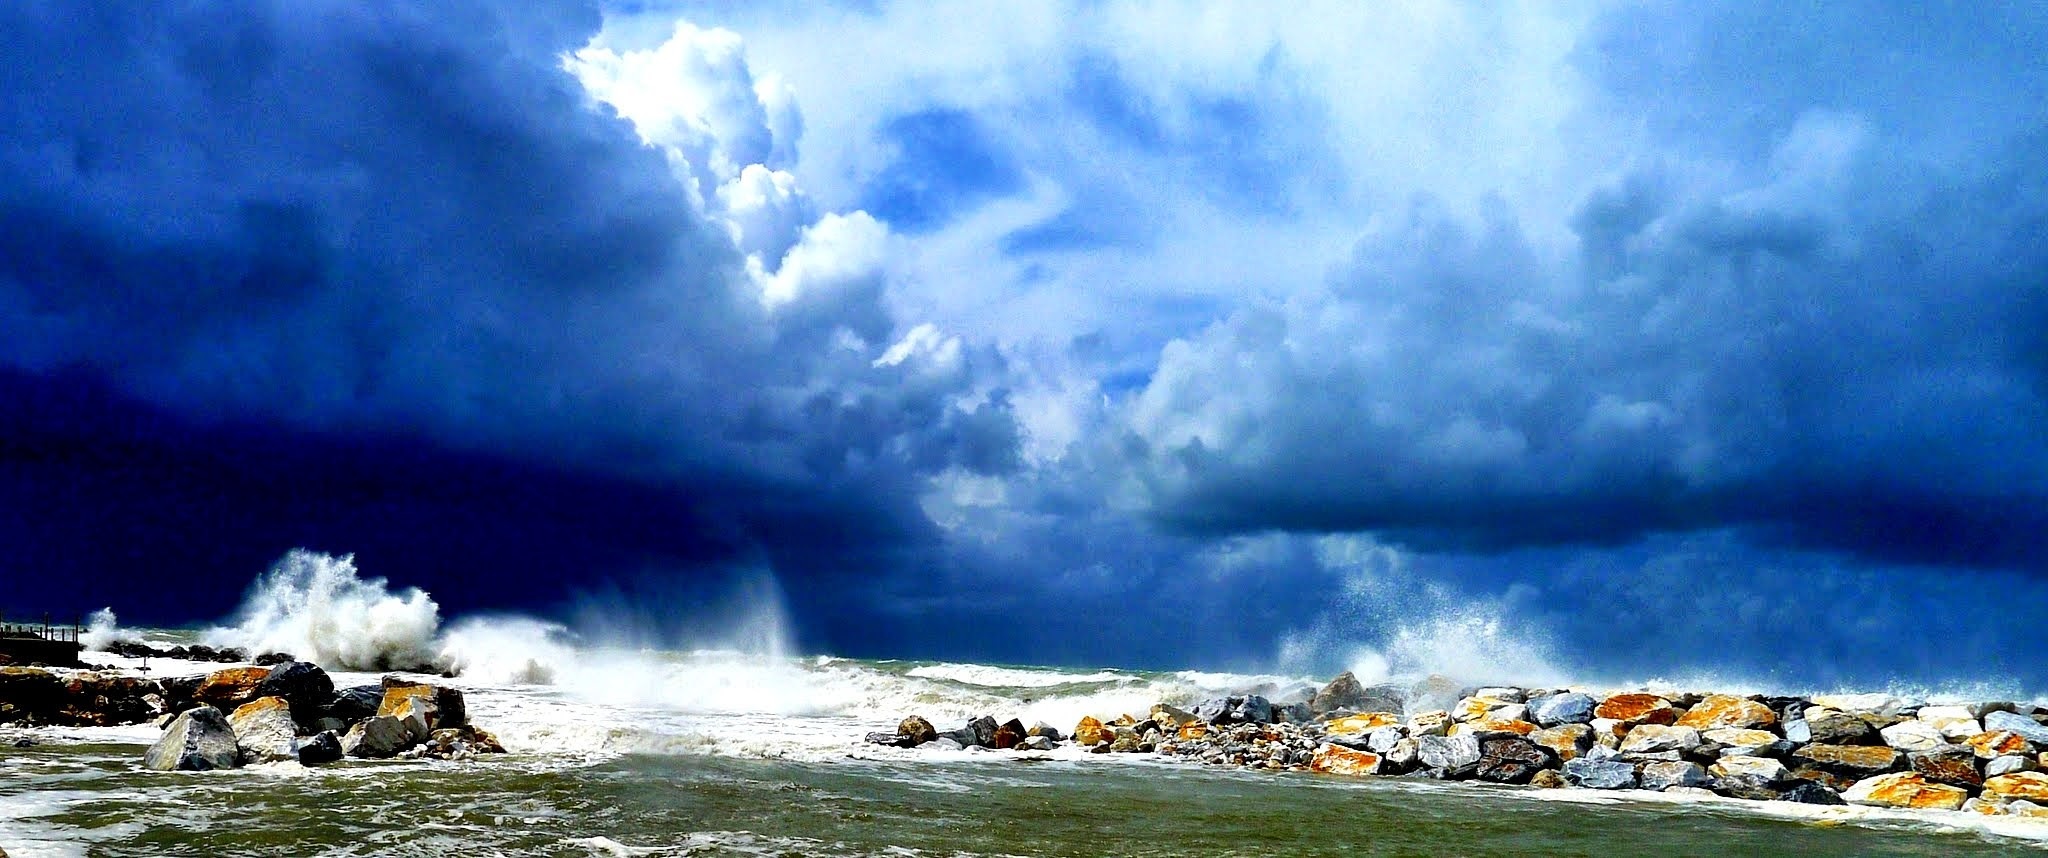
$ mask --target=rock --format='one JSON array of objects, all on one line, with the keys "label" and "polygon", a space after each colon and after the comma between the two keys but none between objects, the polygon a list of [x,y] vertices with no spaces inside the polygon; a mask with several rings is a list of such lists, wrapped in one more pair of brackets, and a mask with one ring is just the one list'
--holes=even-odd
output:
[{"label": "rock", "polygon": [[2024,753],[2028,751],[2030,743],[2022,736],[2008,731],[1988,731],[1965,739],[1963,743],[1972,749],[1979,759],[1989,759],[2003,755]]},{"label": "rock", "polygon": [[1933,782],[1972,789],[1980,788],[1983,783],[1983,775],[1979,772],[1975,753],[1967,746],[1948,744],[1910,755],[1909,760],[1912,770]]},{"label": "rock", "polygon": [[1724,695],[1708,695],[1675,721],[1678,726],[1689,727],[1703,731],[1716,728],[1736,728],[1761,729],[1777,724],[1777,716],[1769,707],[1748,699]]},{"label": "rock", "polygon": [[1909,720],[1886,727],[1879,731],[1882,740],[1889,747],[1908,752],[1922,752],[1947,744],[1939,729],[1923,721]]},{"label": "rock", "polygon": [[1802,745],[1812,742],[1812,731],[1807,721],[1801,718],[1787,720],[1783,722],[1783,733],[1788,742],[1798,745]]},{"label": "rock", "polygon": [[1642,724],[1631,729],[1623,741],[1619,750],[1626,755],[1641,756],[1660,753],[1684,754],[1700,747],[1703,742],[1699,731],[1690,727],[1670,726],[1654,724]]},{"label": "rock", "polygon": [[1305,701],[1286,704],[1275,704],[1273,708],[1273,717],[1276,722],[1295,724],[1302,724],[1314,722],[1317,718]]},{"label": "rock", "polygon": [[1881,746],[1859,746],[1812,744],[1796,750],[1792,755],[1794,759],[1805,762],[1815,769],[1848,778],[1867,778],[1878,773],[1891,772],[1899,768],[1905,756],[1894,749]]},{"label": "rock", "polygon": [[1020,721],[1014,718],[998,726],[992,738],[991,747],[1001,750],[1013,749],[1020,745],[1026,737],[1026,729]]},{"label": "rock", "polygon": [[42,724],[53,723],[55,714],[62,706],[66,693],[64,681],[48,671],[29,667],[0,667],[0,723],[17,723]]},{"label": "rock", "polygon": [[2017,800],[2007,804],[2004,811],[2008,815],[2026,818],[2048,820],[2048,806],[2028,800]]},{"label": "rock", "polygon": [[917,746],[917,750],[934,751],[959,751],[964,749],[963,745],[953,739],[943,736]]},{"label": "rock", "polygon": [[1160,703],[1154,705],[1150,711],[1150,719],[1167,728],[1175,728],[1202,720],[1192,713],[1168,704]]},{"label": "rock", "polygon": [[1474,772],[1476,779],[1495,783],[1526,784],[1539,771],[1549,768],[1554,757],[1544,748],[1523,738],[1497,738],[1482,742],[1480,759]]},{"label": "rock", "polygon": [[[1065,739],[1064,735],[1055,727],[1045,722],[1041,721],[1036,723],[1027,731],[1028,737],[1047,737],[1056,743]],[[1187,719],[1181,724],[1201,723],[1189,715]]]},{"label": "rock", "polygon": [[289,761],[297,758],[296,726],[290,705],[285,698],[274,696],[258,698],[237,708],[227,719],[238,743],[241,765]]},{"label": "rock", "polygon": [[[455,688],[412,682],[393,677],[385,677],[382,683],[384,694],[376,715],[393,715],[401,701],[410,698],[421,698],[432,704],[429,730],[466,726],[466,705],[462,692]],[[426,707],[418,707],[424,712]]]},{"label": "rock", "polygon": [[2018,712],[2020,707],[2016,703],[2009,701],[1984,701],[1966,705],[1972,716],[1980,719],[1992,712],[2002,711],[2009,712]]},{"label": "rock", "polygon": [[2005,711],[1994,711],[1983,716],[1982,721],[1985,731],[2006,731],[2022,737],[2029,742],[2048,750],[2048,727],[2028,717]]},{"label": "rock", "polygon": [[1395,716],[1385,713],[1363,713],[1333,719],[1324,725],[1325,732],[1332,736],[1346,737],[1363,736],[1373,731],[1398,724],[1398,720]]},{"label": "rock", "polygon": [[1879,693],[1820,695],[1811,698],[1815,705],[1845,712],[1864,712],[1890,716],[1900,714],[1904,702],[1900,697]]},{"label": "rock", "polygon": [[2017,772],[1987,778],[1984,783],[1984,791],[1990,794],[2020,799],[2027,799],[2037,801],[2048,801],[2048,774],[2037,772]]},{"label": "rock", "polygon": [[1525,738],[1540,729],[1531,722],[1520,720],[1502,720],[1489,718],[1454,725],[1450,728],[1449,735],[1470,735],[1482,742],[1498,738]]},{"label": "rock", "polygon": [[1593,720],[1598,702],[1589,695],[1581,693],[1566,693],[1543,698],[1532,708],[1531,715],[1536,723],[1544,727],[1554,727],[1565,724],[1584,724]]},{"label": "rock", "polygon": [[1915,719],[1934,727],[1946,740],[1957,741],[1984,731],[1982,726],[1968,706],[1928,706],[1921,709],[1915,715]]},{"label": "rock", "polygon": [[1428,710],[1412,716],[1406,725],[1411,736],[1418,737],[1428,735],[1445,736],[1451,721],[1449,713],[1443,710]]},{"label": "rock", "polygon": [[1529,735],[1530,740],[1549,750],[1561,761],[1569,761],[1582,755],[1593,746],[1593,732],[1591,727],[1582,723],[1566,723],[1537,731]]},{"label": "rock", "polygon": [[1736,756],[1720,758],[1707,772],[1716,778],[1746,777],[1755,778],[1767,784],[1780,783],[1791,779],[1791,773],[1781,761],[1765,757]]},{"label": "rock", "polygon": [[1635,767],[1629,763],[1613,760],[1598,760],[1583,757],[1565,762],[1562,769],[1563,777],[1574,786],[1591,789],[1628,789],[1637,786],[1637,775]]},{"label": "rock", "polygon": [[1706,787],[1711,781],[1705,770],[1696,763],[1685,761],[1661,761],[1645,764],[1639,774],[1641,789],[1661,791],[1674,787]]},{"label": "rock", "polygon": [[1815,805],[1839,806],[1846,803],[1840,793],[1829,787],[1812,781],[1801,781],[1782,792],[1776,800]]},{"label": "rock", "polygon": [[1393,746],[1383,753],[1383,771],[1394,773],[1409,771],[1420,762],[1419,752],[1420,748],[1419,741],[1413,738],[1404,738],[1395,742]]},{"label": "rock", "polygon": [[1274,706],[1265,698],[1258,695],[1248,695],[1240,699],[1234,698],[1235,704],[1230,711],[1230,716],[1233,721],[1239,723],[1264,724],[1271,723],[1274,719]]},{"label": "rock", "polygon": [[1078,722],[1073,734],[1073,739],[1076,743],[1086,746],[1091,746],[1112,740],[1113,736],[1101,722],[1092,716],[1085,716]]},{"label": "rock", "polygon": [[275,697],[285,699],[297,722],[309,724],[322,717],[327,706],[335,698],[335,688],[331,679],[320,667],[308,662],[289,661],[273,666],[255,690],[257,697]]},{"label": "rock", "polygon": [[1645,724],[1670,725],[1678,719],[1678,713],[1669,700],[1657,695],[1645,693],[1623,693],[1607,697],[1595,710],[1595,717],[1612,720],[1628,725]]},{"label": "rock", "polygon": [[1842,793],[1841,798],[1849,804],[1907,808],[1927,808],[1951,810],[1960,808],[1969,796],[1963,789],[1929,781],[1916,772],[1899,772],[1868,777],[1858,781]]},{"label": "rock", "polygon": [[1760,777],[1745,775],[1731,775],[1719,778],[1711,786],[1712,791],[1720,796],[1757,801],[1767,801],[1780,799],[1782,793],[1773,783]]},{"label": "rock", "polygon": [[1551,789],[1567,787],[1571,784],[1559,770],[1546,769],[1536,773],[1530,781],[1530,785],[1538,788]]},{"label": "rock", "polygon": [[918,715],[910,715],[899,722],[895,733],[906,742],[905,747],[914,747],[937,738],[938,734],[935,728],[930,722]]},{"label": "rock", "polygon": [[144,768],[160,771],[203,771],[235,768],[239,764],[240,754],[234,732],[227,719],[218,709],[211,706],[200,706],[180,713],[145,754]]},{"label": "rock", "polygon": [[1837,745],[1881,745],[1881,738],[1868,721],[1855,715],[1830,709],[1816,711],[1809,710],[1804,722],[1808,725],[1810,743]]},{"label": "rock", "polygon": [[[415,740],[403,721],[393,715],[376,715],[358,722],[341,738],[341,745],[346,756],[360,758],[389,758],[411,747]],[[893,734],[875,734],[890,736],[893,742]]]},{"label": "rock", "polygon": [[948,734],[965,747],[992,747],[999,724],[991,717],[984,715],[969,721],[962,727]]},{"label": "rock", "polygon": [[1354,776],[1378,774],[1382,763],[1381,756],[1368,751],[1361,751],[1334,744],[1324,744],[1316,751],[1309,763],[1310,770],[1325,773]]},{"label": "rock", "polygon": [[194,692],[195,699],[200,703],[226,711],[231,711],[254,698],[258,689],[270,673],[270,668],[254,667],[222,669],[207,675]]},{"label": "rock", "polygon": [[324,717],[335,718],[349,723],[373,716],[381,705],[385,692],[381,685],[363,685],[340,690],[323,709]]},{"label": "rock", "polygon": [[1484,687],[1476,689],[1471,696],[1488,698],[1503,701],[1507,703],[1527,703],[1527,693],[1524,689],[1513,687],[1498,686],[1496,687]]},{"label": "rock", "polygon": [[2034,760],[2022,755],[2015,754],[1995,757],[1985,762],[1983,768],[1983,773],[1987,778],[1997,776],[2023,772],[2033,771],[2035,766]]},{"label": "rock", "polygon": [[1177,732],[1177,737],[1182,740],[1192,740],[1204,738],[1211,729],[1207,723],[1198,719],[1181,725]]},{"label": "rock", "polygon": [[1468,778],[1481,759],[1481,748],[1477,738],[1462,736],[1423,736],[1418,741],[1418,758],[1424,766],[1444,772],[1446,776],[1455,779]]},{"label": "rock", "polygon": [[54,712],[41,719],[44,723],[67,726],[112,726],[148,722],[163,711],[161,698],[154,693],[157,689],[156,683],[133,677],[87,672],[61,677],[62,695]]},{"label": "rock", "polygon": [[387,709],[380,707],[380,717],[395,717],[408,732],[408,745],[424,741],[437,729],[438,709],[430,695],[408,695],[398,699],[395,705]]},{"label": "rock", "polygon": [[1368,749],[1383,755],[1393,748],[1395,744],[1405,738],[1405,732],[1400,726],[1385,726],[1371,731],[1365,735],[1365,741]]},{"label": "rock", "polygon": [[341,760],[344,755],[340,740],[334,732],[323,731],[299,743],[296,757],[303,766],[311,767],[323,765]]},{"label": "rock", "polygon": [[1744,756],[1774,756],[1789,751],[1789,743],[1769,731],[1734,727],[1723,727],[1701,731],[1703,742],[1712,744],[1720,748],[1719,755],[1723,757]]},{"label": "rock", "polygon": [[1035,751],[1048,751],[1055,750],[1058,746],[1058,741],[1047,735],[1029,735],[1017,746],[1021,749]]},{"label": "rock", "polygon": [[1317,717],[1341,710],[1356,712],[1365,711],[1366,694],[1364,686],[1358,682],[1354,674],[1346,670],[1334,678],[1313,696],[1309,704],[1311,710]]},{"label": "rock", "polygon": [[1191,713],[1205,722],[1219,725],[1227,723],[1230,711],[1234,707],[1231,698],[1212,698],[1197,704]]},{"label": "rock", "polygon": [[1359,712],[1384,712],[1400,715],[1406,713],[1409,693],[1406,687],[1389,684],[1367,686],[1364,691],[1364,698],[1354,709]]}]

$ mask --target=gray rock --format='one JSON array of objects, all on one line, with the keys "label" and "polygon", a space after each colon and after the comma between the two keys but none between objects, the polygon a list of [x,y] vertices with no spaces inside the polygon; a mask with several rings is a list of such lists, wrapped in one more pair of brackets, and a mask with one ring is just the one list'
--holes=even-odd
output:
[{"label": "gray rock", "polygon": [[1392,747],[1382,755],[1382,771],[1390,773],[1404,772],[1413,769],[1419,762],[1419,740],[1412,738],[1403,738],[1394,743]]},{"label": "gray rock", "polygon": [[1540,771],[1550,767],[1554,759],[1546,749],[1523,738],[1497,738],[1483,742],[1481,757],[1474,771],[1474,777],[1489,782],[1511,784],[1527,784]]},{"label": "gray rock", "polygon": [[323,765],[341,760],[344,755],[339,739],[334,732],[321,732],[299,743],[298,752],[298,760],[302,765],[310,767]]},{"label": "gray rock", "polygon": [[1683,761],[1653,762],[1644,765],[1640,773],[1641,788],[1648,790],[1664,790],[1674,787],[1704,787],[1712,782],[1703,768],[1696,763]]},{"label": "gray rock", "polygon": [[1229,715],[1235,704],[1231,698],[1212,698],[1198,703],[1192,711],[1193,715],[1206,722],[1213,724],[1225,724],[1229,722]]},{"label": "gray rock", "polygon": [[1634,788],[1637,784],[1636,768],[1631,764],[1614,760],[1602,760],[1589,757],[1582,757],[1565,763],[1562,770],[1565,778],[1572,785],[1590,789],[1623,789]]},{"label": "gray rock", "polygon": [[161,737],[146,751],[144,768],[160,771],[202,771],[234,768],[239,765],[240,753],[234,732],[227,719],[219,710],[211,706],[200,706],[181,713],[168,726]]},{"label": "gray rock", "polygon": [[1566,693],[1543,698],[1531,706],[1531,717],[1542,727],[1553,727],[1565,724],[1585,724],[1592,720],[1599,701],[1589,695],[1581,693]]},{"label": "gray rock", "polygon": [[1405,733],[1400,727],[1389,726],[1373,730],[1366,735],[1366,743],[1367,749],[1375,753],[1384,754],[1391,750],[1395,744],[1405,738]]},{"label": "gray rock", "polygon": [[1449,736],[1425,736],[1418,741],[1418,757],[1422,765],[1444,772],[1448,777],[1460,778],[1469,776],[1480,761],[1482,752],[1478,740],[1468,735]]},{"label": "gray rock", "polygon": [[1623,741],[1619,750],[1625,755],[1644,757],[1665,753],[1681,754],[1699,748],[1703,742],[1699,732],[1694,728],[1646,724],[1633,727]]},{"label": "gray rock", "polygon": [[1867,720],[1850,713],[1835,711],[1825,711],[1806,718],[1809,734],[1808,743],[1834,745],[1871,745],[1882,744],[1878,733]]},{"label": "gray rock", "polygon": [[1846,801],[1833,789],[1812,781],[1801,781],[1779,794],[1775,800],[1817,805],[1845,805]]},{"label": "gray rock", "polygon": [[1383,684],[1366,687],[1363,701],[1355,709],[1359,712],[1382,712],[1405,716],[1408,695],[1407,688],[1397,685]]},{"label": "gray rock", "polygon": [[1471,696],[1488,698],[1501,701],[1505,703],[1527,703],[1527,693],[1524,689],[1513,687],[1483,687],[1475,690]]},{"label": "gray rock", "polygon": [[1341,710],[1358,712],[1366,699],[1365,688],[1350,671],[1345,671],[1334,678],[1310,700],[1310,709],[1316,715],[1322,715]]},{"label": "gray rock", "polygon": [[1772,758],[1753,756],[1733,756],[1720,758],[1710,769],[1709,774],[1717,778],[1745,777],[1755,779],[1767,784],[1780,783],[1791,779],[1790,770],[1780,761]]},{"label": "gray rock", "polygon": [[1431,675],[1411,686],[1405,700],[1404,714],[1410,717],[1417,713],[1438,710],[1451,711],[1463,697],[1462,688],[1457,682],[1440,675]]},{"label": "gray rock", "polygon": [[1053,751],[1057,746],[1057,741],[1047,735],[1033,735],[1025,738],[1020,746],[1030,750],[1043,751]]},{"label": "gray rock", "polygon": [[244,765],[290,761],[298,757],[298,745],[293,712],[284,698],[271,696],[259,698],[238,708],[228,719],[240,750],[240,762]]},{"label": "gray rock", "polygon": [[962,744],[986,747],[993,747],[995,739],[995,735],[1000,726],[992,717],[984,715],[968,722],[962,729],[970,741],[963,741]]},{"label": "gray rock", "polygon": [[311,724],[318,720],[336,696],[332,679],[319,667],[309,662],[292,661],[274,666],[255,691],[257,697],[279,697],[286,701],[295,719],[302,723]]},{"label": "gray rock", "polygon": [[324,709],[324,717],[332,717],[349,723],[376,715],[383,699],[384,691],[380,685],[365,685],[344,689],[337,693]]},{"label": "gray rock", "polygon": [[[941,737],[921,744],[916,747],[920,750],[937,750],[956,751],[963,750],[965,746],[957,741],[942,735]],[[1108,743],[1104,743],[1105,748]]]},{"label": "gray rock", "polygon": [[1784,720],[1784,735],[1787,740],[1795,745],[1801,745],[1813,742],[1812,733],[1809,723],[1802,718]]},{"label": "gray rock", "polygon": [[1287,723],[1300,724],[1312,722],[1316,717],[1309,704],[1301,702],[1282,705],[1274,705],[1273,710],[1274,720]]},{"label": "gray rock", "polygon": [[1937,727],[1919,720],[1908,720],[1886,727],[1879,731],[1884,743],[1890,747],[1907,752],[1924,752],[1947,743]]},{"label": "gray rock", "polygon": [[2020,772],[2033,771],[2036,767],[2035,761],[2026,756],[2018,755],[2001,755],[1986,761],[1983,768],[1983,774],[1987,778]]},{"label": "gray rock", "polygon": [[1065,737],[1059,729],[1043,721],[1038,721],[1027,732],[1027,736],[1046,736],[1055,742],[1063,741]]},{"label": "gray rock", "polygon": [[1263,724],[1272,723],[1274,719],[1274,707],[1267,698],[1257,695],[1246,695],[1233,706],[1230,713],[1232,719],[1237,722],[1244,723]]},{"label": "gray rock", "polygon": [[2048,747],[2048,728],[2029,717],[2006,711],[1992,711],[1983,716],[1983,726],[1986,731],[2007,731],[2023,737],[2032,744],[2039,747]]},{"label": "gray rock", "polygon": [[346,756],[360,758],[389,758],[410,747],[414,742],[411,733],[401,719],[387,715],[368,718],[356,723],[340,741]]}]

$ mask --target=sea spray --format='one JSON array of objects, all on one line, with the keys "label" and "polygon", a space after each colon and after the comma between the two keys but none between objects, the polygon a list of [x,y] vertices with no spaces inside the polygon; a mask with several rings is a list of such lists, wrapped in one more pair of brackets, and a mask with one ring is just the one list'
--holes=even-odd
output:
[{"label": "sea spray", "polygon": [[439,608],[429,595],[415,587],[393,594],[382,578],[360,578],[352,555],[335,556],[295,548],[255,582],[232,626],[209,629],[204,636],[209,645],[237,647],[252,653],[286,652],[333,669],[362,670],[420,669],[435,670],[445,668],[437,638],[440,624]]},{"label": "sea spray", "polygon": [[115,613],[110,606],[94,612],[89,616],[86,629],[78,638],[87,650],[104,651],[117,643],[139,643],[143,640],[141,634],[133,630],[121,628]]}]

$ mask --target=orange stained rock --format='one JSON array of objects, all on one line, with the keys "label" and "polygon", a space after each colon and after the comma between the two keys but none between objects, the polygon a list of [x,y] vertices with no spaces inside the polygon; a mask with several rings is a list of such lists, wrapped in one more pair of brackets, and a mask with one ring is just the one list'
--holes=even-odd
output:
[{"label": "orange stained rock", "polygon": [[1341,775],[1358,776],[1376,774],[1381,761],[1380,755],[1326,743],[1311,759],[1310,768],[1315,771]]},{"label": "orange stained rock", "polygon": [[1668,699],[1655,695],[1644,693],[1625,693],[1610,696],[1595,709],[1595,716],[1627,723],[1646,723],[1668,725],[1677,719],[1678,714]]},{"label": "orange stained rock", "polygon": [[243,667],[219,670],[208,675],[195,690],[194,695],[200,702],[230,710],[246,700],[270,673],[270,669],[265,667]]},{"label": "orange stained rock", "polygon": [[1987,731],[1970,737],[1964,740],[1964,744],[1972,748],[1977,757],[1987,759],[2002,755],[2024,753],[2030,748],[2026,738],[2007,731]]},{"label": "orange stained rock", "polygon": [[1883,775],[1860,781],[1844,793],[1844,798],[1856,804],[1879,804],[1892,807],[1954,810],[1961,807],[1968,797],[1968,793],[1962,789],[1930,782],[1917,773],[1906,772]]},{"label": "orange stained rock", "polygon": [[1984,788],[1986,792],[2017,799],[2026,799],[2034,801],[2048,801],[2048,775],[2040,772],[2017,772],[1990,778],[1985,781]]},{"label": "orange stained rock", "polygon": [[1326,733],[1334,735],[1347,736],[1360,735],[1382,727],[1395,725],[1401,723],[1397,717],[1388,713],[1363,713],[1331,720],[1325,724]]},{"label": "orange stained rock", "polygon": [[1770,726],[1778,721],[1776,714],[1763,704],[1743,698],[1725,695],[1709,695],[1677,720],[1677,725],[1703,730],[1721,727],[1733,727],[1756,729]]},{"label": "orange stained rock", "polygon": [[1076,743],[1083,745],[1094,745],[1113,740],[1113,735],[1102,722],[1091,716],[1084,716],[1078,723],[1073,733],[1073,738]]}]

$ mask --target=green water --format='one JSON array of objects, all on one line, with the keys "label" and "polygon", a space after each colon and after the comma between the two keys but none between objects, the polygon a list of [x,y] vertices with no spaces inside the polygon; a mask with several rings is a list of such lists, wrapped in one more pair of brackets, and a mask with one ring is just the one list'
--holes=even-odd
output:
[{"label": "green water", "polygon": [[0,844],[16,858],[44,855],[131,856],[188,855],[686,855],[863,856],[867,855],[1192,856],[1436,856],[1456,853],[1531,856],[1968,856],[2031,853],[2039,844],[1979,832],[1933,830],[1916,823],[1860,820],[1849,824],[1773,819],[1719,806],[1538,801],[1527,791],[1409,781],[1262,774],[1104,761],[1021,762],[1011,757],[943,763],[854,761],[805,763],[696,756],[628,756],[580,767],[524,756],[466,765],[400,763],[346,765],[314,772],[284,768],[196,774],[139,772],[136,746],[53,743],[6,750],[0,773]]}]

